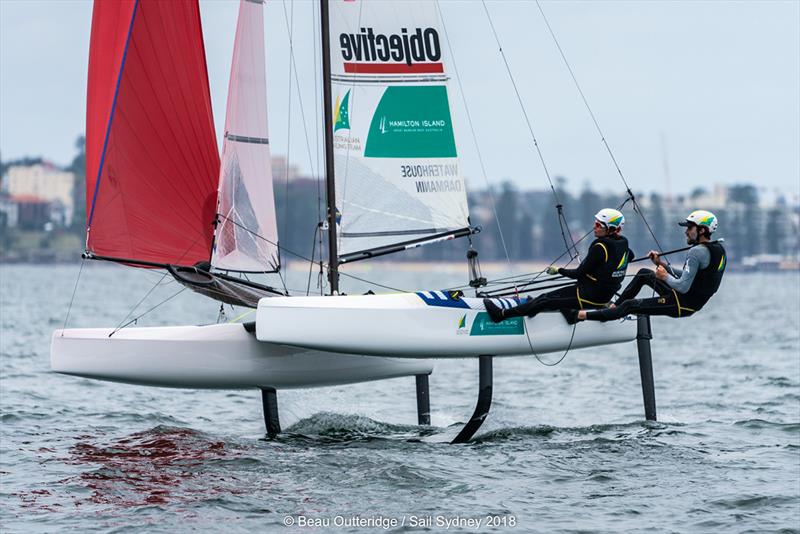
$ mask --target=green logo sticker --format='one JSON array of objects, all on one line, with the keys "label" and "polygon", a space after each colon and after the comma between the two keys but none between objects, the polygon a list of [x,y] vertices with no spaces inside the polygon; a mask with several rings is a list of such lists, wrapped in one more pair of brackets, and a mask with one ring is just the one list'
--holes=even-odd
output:
[{"label": "green logo sticker", "polygon": [[467,322],[466,318],[467,318],[466,314],[463,314],[459,320],[458,325],[456,332],[459,335],[464,335],[469,334],[469,332],[467,328]]},{"label": "green logo sticker", "polygon": [[350,129],[348,108],[350,91],[349,89],[340,103],[338,95],[335,105],[334,118],[334,132],[340,129]]},{"label": "green logo sticker", "polygon": [[470,332],[470,336],[496,335],[520,335],[524,334],[524,325],[522,317],[518,317],[507,319],[499,323],[494,323],[486,312],[479,312],[474,321]]},{"label": "green logo sticker", "polygon": [[447,95],[446,86],[393,86],[386,89],[373,115],[364,152],[365,157],[400,158],[408,157],[417,158],[445,158],[457,156]]}]

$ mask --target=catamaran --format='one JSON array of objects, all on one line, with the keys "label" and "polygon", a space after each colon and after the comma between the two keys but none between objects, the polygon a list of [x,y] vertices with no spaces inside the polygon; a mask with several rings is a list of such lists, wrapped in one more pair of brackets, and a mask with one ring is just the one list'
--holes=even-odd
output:
[{"label": "catamaran", "polygon": [[[636,340],[636,321],[568,325],[559,313],[492,323],[479,297],[467,297],[463,291],[435,289],[410,293],[339,295],[340,266],[439,242],[473,235],[479,230],[470,224],[465,182],[460,169],[448,91],[449,69],[443,48],[441,19],[434,2],[411,0],[400,9],[385,2],[322,0],[320,6],[327,214],[319,227],[327,233],[329,295],[299,296],[246,278],[246,273],[276,273],[282,268],[271,173],[267,112],[263,0],[240,0],[221,157],[215,136],[198,1],[121,0],[117,2],[95,2],[92,25],[87,112],[87,217],[85,259],[110,261],[140,268],[163,269],[184,285],[219,302],[256,309],[255,321],[189,326],[61,329],[52,333],[51,368],[58,373],[142,385],[193,388],[261,388],[268,435],[279,433],[276,391],[409,376],[417,377],[419,424],[430,424],[426,379],[433,369],[432,358],[480,358],[481,394],[474,416],[454,441],[467,441],[487,415],[491,398],[491,357],[539,354]],[[539,288],[530,279],[509,293],[485,292],[506,308]],[[470,245],[471,287],[479,290],[486,282],[475,267],[476,253]]]}]

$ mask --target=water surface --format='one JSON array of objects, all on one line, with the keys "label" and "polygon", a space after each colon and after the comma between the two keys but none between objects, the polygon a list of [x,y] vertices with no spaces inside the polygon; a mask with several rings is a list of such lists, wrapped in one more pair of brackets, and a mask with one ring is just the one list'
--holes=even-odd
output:
[{"label": "water surface", "polygon": [[[4,531],[169,531],[202,530],[306,532],[296,521],[371,521],[379,527],[344,527],[343,531],[416,530],[428,519],[433,530],[460,524],[450,530],[723,532],[766,531],[797,532],[800,519],[800,283],[796,274],[727,275],[721,293],[693,319],[655,318],[653,348],[659,423],[644,422],[635,343],[574,351],[559,365],[547,368],[531,357],[496,359],[493,410],[472,444],[456,446],[446,444],[472,412],[477,392],[477,360],[438,361],[430,381],[433,428],[417,428],[413,377],[343,387],[278,392],[284,434],[274,441],[265,441],[259,392],[173,390],[112,384],[49,373],[49,335],[64,324],[78,266],[2,266],[1,348],[0,527]],[[115,326],[160,278],[158,273],[100,265],[86,266],[68,320],[70,326]],[[208,323],[217,320],[218,305],[187,291],[138,321],[139,325]],[[452,274],[377,269],[359,275],[407,289],[444,287],[453,284]],[[174,283],[154,290],[141,312],[179,290]],[[305,287],[305,276],[299,271],[290,276],[290,286]],[[352,291],[367,287],[348,282]],[[551,362],[561,355],[542,356]]]}]

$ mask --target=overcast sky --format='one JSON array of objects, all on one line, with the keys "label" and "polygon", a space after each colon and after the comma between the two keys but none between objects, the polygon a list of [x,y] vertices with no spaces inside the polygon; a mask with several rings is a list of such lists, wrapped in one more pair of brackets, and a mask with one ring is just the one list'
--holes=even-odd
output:
[{"label": "overcast sky", "polygon": [[[543,8],[633,190],[686,192],[702,184],[752,182],[800,195],[800,1],[632,1],[542,1]],[[84,132],[87,59],[92,3],[85,1],[0,0],[0,153],[4,160],[36,154],[62,164],[72,160],[75,138]],[[570,188],[577,191],[589,180],[596,189],[622,190],[621,183],[533,1],[488,1],[487,5],[551,174],[567,176]],[[441,7],[490,183],[510,179],[523,189],[544,188],[547,183],[480,1],[441,1]],[[312,144],[317,143],[313,15],[318,8],[307,0],[269,0],[266,8],[267,58],[271,145],[275,154],[285,154],[291,139],[291,160],[307,171],[317,167],[315,147],[309,160],[304,131]],[[225,0],[202,0],[201,5],[217,131],[221,133],[238,2]],[[451,80],[450,91],[462,169],[474,188],[485,186],[457,84]],[[292,16],[296,59],[307,126],[303,128],[296,84],[292,81],[292,121],[288,121],[289,66],[287,15]]]}]

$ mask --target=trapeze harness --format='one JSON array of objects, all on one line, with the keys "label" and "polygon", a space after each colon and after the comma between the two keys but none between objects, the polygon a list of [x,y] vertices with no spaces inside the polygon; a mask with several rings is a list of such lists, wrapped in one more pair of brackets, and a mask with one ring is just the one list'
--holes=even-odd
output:
[{"label": "trapeze harness", "polygon": [[621,286],[628,264],[634,253],[629,250],[627,238],[620,236],[596,238],[590,246],[588,254],[577,268],[573,269],[560,268],[558,272],[565,277],[577,280],[577,284],[564,287],[528,300],[515,307],[503,311],[503,318],[526,316],[532,317],[543,311],[564,311],[577,308],[582,309],[593,309],[606,306]]},{"label": "trapeze harness", "polygon": [[[632,313],[646,315],[663,315],[676,318],[687,317],[700,310],[717,291],[721,283],[726,265],[726,255],[723,246],[718,242],[708,242],[694,246],[705,246],[710,254],[710,260],[707,266],[698,271],[688,291],[680,293],[663,281],[657,279],[651,269],[641,269],[622,293],[615,308],[587,311],[586,320],[605,321],[618,319]],[[658,293],[658,297],[639,299],[634,298],[646,284]]]}]

